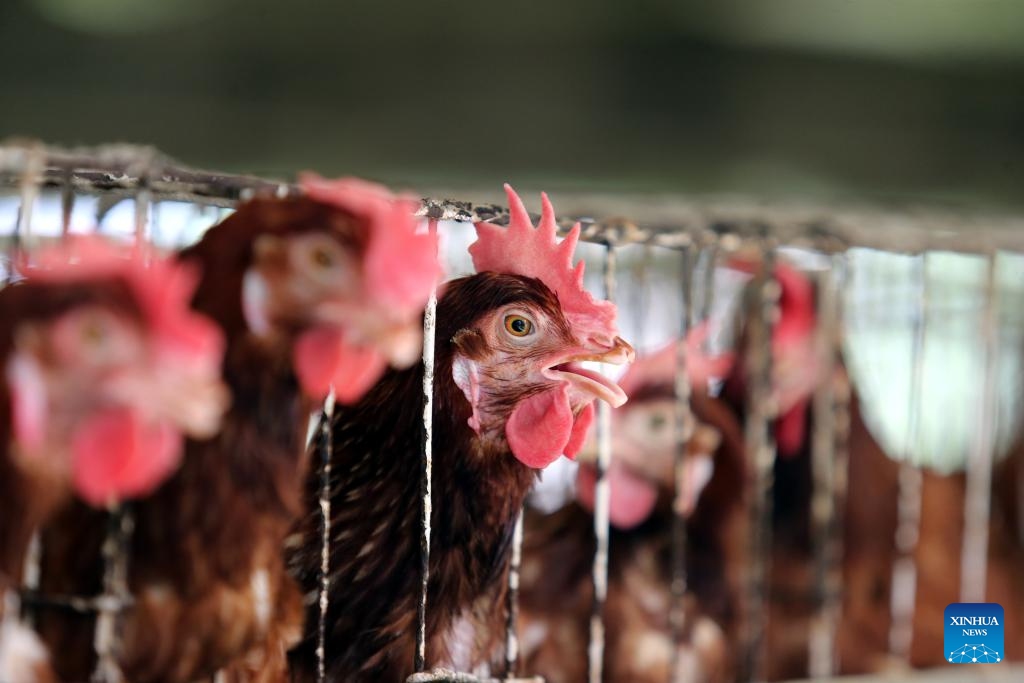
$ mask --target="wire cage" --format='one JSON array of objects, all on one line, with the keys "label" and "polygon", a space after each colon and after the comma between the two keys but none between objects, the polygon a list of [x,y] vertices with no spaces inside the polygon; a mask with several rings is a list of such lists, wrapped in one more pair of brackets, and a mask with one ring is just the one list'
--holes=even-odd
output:
[{"label": "wire cage", "polygon": [[[921,565],[936,562],[921,546],[934,481],[963,471],[959,498],[951,501],[956,565],[939,568],[960,580],[954,590],[928,591],[931,603],[983,602],[992,597],[992,580],[1018,582],[1024,569],[1019,552],[995,553],[990,547],[994,472],[1011,484],[1016,533],[999,538],[1024,547],[1024,458],[1020,456],[1021,369],[1024,347],[1024,217],[969,214],[942,209],[773,204],[732,199],[577,197],[558,198],[569,210],[557,220],[563,233],[579,220],[592,290],[619,304],[622,318],[642,353],[670,344],[674,358],[671,468],[678,502],[685,496],[688,446],[698,428],[688,371],[695,352],[730,345],[730,320],[737,315],[743,326],[731,330],[732,346],[741,336],[746,387],[741,437],[750,475],[737,625],[728,656],[732,670],[726,678],[696,677],[685,665],[695,595],[687,574],[690,518],[676,505],[665,540],[668,546],[665,679],[672,681],[827,679],[873,666],[889,680],[1016,680],[1024,671],[1013,664],[916,672],[932,661],[913,649],[922,614]],[[240,201],[259,194],[287,195],[298,190],[288,183],[188,169],[151,149],[121,146],[63,151],[30,141],[0,145],[0,238],[4,243],[3,278],[11,280],[15,254],[77,232],[98,231],[171,249],[189,245]],[[810,428],[804,458],[810,481],[798,506],[806,513],[808,550],[799,560],[797,591],[807,607],[797,627],[780,616],[788,598],[778,594],[778,574],[795,570],[776,548],[779,464],[773,427],[778,415],[772,334],[780,318],[779,262],[795,266],[814,286],[812,343],[807,350],[822,367],[809,398]],[[877,504],[854,432],[854,413],[859,414],[891,463],[893,524],[871,530],[887,549],[884,615],[873,625],[875,649],[852,656],[842,645],[842,631],[849,628],[851,573],[856,565],[858,509]],[[40,596],[38,541],[29,553],[21,590],[5,593],[5,619],[31,619],[34,611],[55,603],[98,615],[94,644],[98,662],[94,681],[118,681],[118,614],[131,603],[126,548],[132,532],[131,508],[113,509],[103,554],[103,594],[96,596]],[[611,468],[615,455],[610,407],[602,403],[597,416],[590,596],[585,681],[617,680],[607,667],[605,607],[609,592]],[[431,410],[436,297],[424,314],[424,439],[421,477],[422,592],[419,603],[416,672],[409,681],[477,681],[473,673],[438,670],[426,658],[427,573],[430,549],[432,490]],[[468,228],[473,221],[507,222],[507,211],[499,205],[424,198],[417,214],[441,232],[449,274],[467,269]],[[493,675],[504,681],[543,681],[528,665],[530,644],[518,624],[518,599],[528,577],[520,572],[525,523],[519,516],[509,575],[504,671]],[[325,680],[325,628],[330,562],[330,447],[313,459],[321,474],[322,550],[319,635],[320,680]],[[726,277],[730,258],[752,262],[739,287]],[[800,653],[797,669],[773,666],[786,648]],[[716,331],[694,348],[691,332],[709,324]],[[795,646],[772,634],[795,631]],[[324,408],[326,429],[334,406],[330,397]],[[966,392],[949,389],[956,381],[972,388]],[[1007,660],[1024,658],[1024,653],[1007,651]]]}]

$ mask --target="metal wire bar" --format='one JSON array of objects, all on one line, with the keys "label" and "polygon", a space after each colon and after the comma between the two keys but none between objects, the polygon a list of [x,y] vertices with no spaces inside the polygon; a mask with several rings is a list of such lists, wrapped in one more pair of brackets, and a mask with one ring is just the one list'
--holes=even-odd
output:
[{"label": "metal wire bar", "polygon": [[316,655],[317,659],[317,679],[319,683],[326,681],[326,640],[330,582],[331,518],[331,485],[333,450],[332,428],[335,403],[335,395],[333,386],[325,401],[320,429],[321,447],[319,510],[321,518],[321,555],[318,603],[318,622]]},{"label": "metal wire bar", "polygon": [[632,300],[629,304],[637,323],[635,348],[645,349],[647,345],[646,333],[647,327],[644,316],[650,309],[651,290],[649,274],[654,260],[654,247],[648,243],[642,246],[642,255],[630,273],[633,286],[629,291],[633,293]]},{"label": "metal wire bar", "polygon": [[44,594],[38,591],[21,590],[19,599],[24,607],[33,609],[48,608],[68,610],[82,614],[96,614],[105,610],[116,611],[134,604],[134,600],[130,595],[119,598],[105,594],[89,597],[48,593]]},{"label": "metal wire bar", "polygon": [[[604,607],[607,596],[610,512],[610,483],[606,475],[611,462],[611,407],[605,401],[598,404],[597,436],[598,440],[598,452],[594,501],[594,530],[596,543],[592,566],[593,596],[589,630],[588,661],[588,682],[599,683],[603,680],[603,664],[605,641]],[[608,245],[606,251],[604,270],[604,293],[607,300],[614,302],[616,291],[616,254],[614,246]]]},{"label": "metal wire bar", "polygon": [[982,326],[984,370],[981,400],[978,407],[978,421],[975,441],[967,463],[961,572],[960,602],[985,602],[992,478],[992,471],[998,415],[996,396],[999,360],[999,325],[998,254],[994,252],[986,259],[987,272]]},{"label": "metal wire bar", "polygon": [[749,383],[744,438],[748,458],[753,464],[753,483],[750,510],[750,541],[751,557],[745,601],[745,618],[738,681],[743,683],[758,679],[762,655],[762,644],[766,623],[772,543],[773,487],[773,472],[776,448],[771,426],[777,412],[772,395],[773,358],[772,335],[781,288],[774,276],[775,260],[774,243],[766,237],[762,241],[761,269],[751,284],[752,293],[746,330],[747,349],[745,360]]},{"label": "metal wire bar", "polygon": [[[775,204],[750,199],[634,196],[598,197],[563,195],[559,203],[572,210],[557,221],[565,232],[578,220],[583,224],[583,240],[607,244],[648,243],[677,249],[693,242],[703,246],[730,234],[751,237],[766,229],[781,242],[833,252],[855,245],[913,254],[928,249],[953,250],[968,253],[985,253],[979,245],[984,242],[1006,249],[1024,251],[1024,218],[1016,215],[993,215],[914,206],[882,209],[870,206],[817,204]],[[133,166],[143,152],[153,159],[152,189],[155,199],[231,207],[246,193],[272,192],[280,183],[255,177],[200,171],[183,166],[149,148],[117,145],[75,150],[47,148],[42,183],[44,187],[64,186],[69,180],[78,192],[129,197],[136,192],[139,180]],[[463,222],[499,219],[508,212],[502,206],[434,198],[424,199],[418,214]],[[13,143],[0,146],[0,185],[16,186],[18,176],[10,170],[27,145]],[[625,215],[631,219],[592,217]]]},{"label": "metal wire bar", "polygon": [[920,425],[920,410],[923,399],[924,358],[929,320],[930,292],[928,269],[928,253],[917,256],[915,267],[919,290],[918,308],[914,321],[914,338],[912,352],[910,403],[908,410],[907,441],[898,474],[897,528],[894,540],[897,554],[893,568],[891,592],[891,623],[889,637],[890,652],[901,662],[908,663],[913,636],[913,623],[916,601],[917,571],[915,553],[919,537],[922,490],[922,473],[912,461],[912,452],[918,441]]},{"label": "metal wire bar", "polygon": [[11,170],[12,175],[10,184],[18,188],[19,196],[17,215],[7,253],[6,285],[14,280],[16,267],[19,255],[24,249],[30,238],[33,210],[39,191],[39,178],[45,158],[41,148],[37,144],[23,149],[21,154],[15,155],[9,160],[7,165]]},{"label": "metal wire bar", "polygon": [[71,183],[71,172],[66,170],[64,183],[61,187],[61,236],[66,237],[69,233],[71,229],[76,194]]},{"label": "metal wire bar", "polygon": [[523,510],[520,511],[516,519],[513,533],[511,555],[508,579],[506,607],[507,611],[506,626],[505,661],[505,679],[512,679],[516,674],[519,652],[519,645],[517,629],[518,619],[518,605],[520,582],[521,553],[523,538]]},{"label": "metal wire bar", "polygon": [[839,521],[846,495],[846,439],[849,433],[849,392],[844,373],[838,373],[841,345],[839,325],[841,299],[839,295],[835,271],[830,269],[821,273],[818,278],[816,343],[822,375],[813,397],[812,408],[813,412],[812,457],[813,487],[811,510],[812,535],[816,562],[815,580],[818,603],[818,611],[811,625],[808,657],[810,677],[820,678],[834,675],[838,667],[835,641],[842,604],[841,596],[842,528]]},{"label": "metal wire bar", "polygon": [[[99,193],[113,198],[120,196],[127,198],[137,193],[141,178],[138,174],[140,159],[147,159],[146,165],[152,170],[151,182],[153,191],[163,199],[230,207],[237,201],[245,190],[272,192],[279,182],[250,176],[228,174],[198,170],[181,165],[150,147],[127,145],[107,145],[98,147],[67,150],[45,147],[45,166],[40,183],[42,187],[59,187],[70,182],[77,191],[83,193]],[[7,160],[20,154],[26,149],[39,143],[0,145],[0,185],[11,184],[10,164]]]},{"label": "metal wire bar", "polygon": [[[698,322],[707,322],[710,318],[714,303],[714,292],[716,268],[719,248],[716,242],[703,250],[704,265],[703,274],[704,280],[702,284],[703,288],[701,294],[701,304],[698,314]],[[705,336],[702,347],[705,352],[709,351],[711,339],[709,334]]]},{"label": "metal wire bar", "polygon": [[120,650],[119,616],[131,600],[128,585],[128,544],[135,525],[130,509],[117,503],[110,508],[107,532],[102,548],[103,564],[103,600],[98,603],[99,610],[96,619],[93,646],[98,660],[90,680],[94,683],[119,683],[124,680],[118,661]]},{"label": "metal wire bar", "polygon": [[[421,576],[420,597],[417,608],[417,632],[414,665],[415,672],[423,672],[426,666],[427,616],[427,602],[428,598],[432,503],[432,466],[433,462],[432,447],[434,388],[436,317],[437,313],[437,293],[435,288],[428,300],[424,314],[423,343],[423,364],[424,368],[423,385],[424,405],[422,418],[424,430],[422,447],[421,484],[420,490],[421,502]],[[432,218],[429,223],[431,233],[437,233],[437,220]]]},{"label": "metal wire bar", "polygon": [[676,361],[674,384],[674,432],[675,450],[673,463],[675,491],[671,544],[672,567],[671,580],[672,603],[670,609],[670,622],[673,646],[670,680],[678,680],[683,673],[681,662],[681,647],[685,626],[685,597],[687,589],[686,549],[687,539],[687,520],[684,506],[687,484],[686,461],[688,444],[693,432],[694,422],[690,406],[690,383],[687,365],[687,345],[690,332],[693,303],[692,285],[693,273],[691,249],[684,249],[682,253],[681,274],[681,292],[683,308],[680,323],[679,337],[675,345]]},{"label": "metal wire bar", "polygon": [[148,186],[148,182],[144,175],[139,186],[139,190],[134,199],[134,229],[136,244],[141,246],[149,243],[150,210],[152,203],[152,193]]},{"label": "metal wire bar", "polygon": [[[42,545],[39,529],[35,529],[30,537],[23,565],[22,580],[23,591],[36,591],[40,588],[41,578]],[[22,606],[22,619],[27,625],[34,626],[36,615],[34,607],[23,601]]]}]

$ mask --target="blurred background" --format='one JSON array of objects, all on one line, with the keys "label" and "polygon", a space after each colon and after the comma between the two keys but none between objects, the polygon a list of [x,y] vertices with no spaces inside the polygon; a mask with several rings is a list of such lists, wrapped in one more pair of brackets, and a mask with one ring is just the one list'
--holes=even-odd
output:
[{"label": "blurred background", "polygon": [[1024,136],[1024,2],[966,0],[776,0],[772,2],[651,0],[532,0],[510,3],[392,0],[4,0],[0,6],[0,137],[22,135],[66,145],[122,141],[151,144],[191,165],[274,176],[312,167],[325,173],[355,173],[418,188],[493,189],[499,181],[569,190],[707,193],[726,192],[800,198],[862,197],[991,206],[1020,206]]}]

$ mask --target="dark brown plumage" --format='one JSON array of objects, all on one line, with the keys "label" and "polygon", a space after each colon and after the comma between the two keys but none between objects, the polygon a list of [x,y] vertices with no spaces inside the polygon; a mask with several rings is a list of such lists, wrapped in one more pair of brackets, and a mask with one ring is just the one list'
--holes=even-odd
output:
[{"label": "dark brown plumage", "polygon": [[[314,403],[302,395],[293,365],[294,339],[308,326],[306,310],[296,306],[287,318],[278,320],[274,334],[257,336],[250,332],[242,306],[243,278],[254,263],[254,247],[265,235],[288,239],[300,234],[327,234],[357,259],[367,237],[352,215],[307,198],[254,200],[245,204],[180,257],[200,264],[204,276],[193,302],[195,309],[215,319],[224,329],[228,342],[223,374],[234,398],[221,432],[213,439],[189,442],[181,470],[151,497],[132,506],[136,520],[130,559],[130,587],[138,602],[124,614],[122,666],[131,681],[193,681],[234,663],[233,676],[248,680],[283,674],[285,649],[301,632],[301,609],[296,588],[284,571],[280,550],[285,535],[298,512],[306,463],[304,444],[307,420]],[[105,516],[74,506],[47,533],[44,591],[94,595],[99,589],[98,553]],[[92,618],[48,613],[41,627],[52,646],[61,652],[60,669],[66,679],[83,680],[91,665]],[[278,644],[276,651],[264,648],[267,642]]]},{"label": "dark brown plumage", "polygon": [[[480,379],[487,393],[479,435],[468,426],[471,407],[452,376],[456,355],[484,363],[496,353],[490,334],[492,317],[514,307],[546,320],[548,350],[578,345],[555,297],[538,279],[485,272],[448,283],[438,303],[433,446],[433,504],[428,617],[428,663],[465,669],[492,661],[499,652],[491,638],[500,638],[503,610],[494,607],[501,604],[514,519],[538,473],[514,458],[505,439],[504,424],[516,403],[546,387],[527,371],[544,357],[543,348],[510,355],[505,377],[496,369]],[[400,372],[391,371],[358,405],[338,410],[333,426],[332,537],[330,606],[328,611],[327,664],[328,680],[399,682],[412,672],[420,578],[420,479],[422,430],[422,367]],[[291,656],[296,680],[313,680],[316,669],[316,593],[320,560],[320,520],[311,513],[302,525],[290,561],[307,594],[307,636]],[[453,637],[452,630],[465,617],[470,627],[459,632],[480,635],[480,642]],[[315,511],[319,480],[310,478],[308,509]]]}]

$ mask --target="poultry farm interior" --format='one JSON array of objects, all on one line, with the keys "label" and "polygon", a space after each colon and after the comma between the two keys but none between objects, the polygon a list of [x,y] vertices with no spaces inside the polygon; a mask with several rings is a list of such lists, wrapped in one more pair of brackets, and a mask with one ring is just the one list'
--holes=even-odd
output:
[{"label": "poultry farm interior", "polygon": [[[405,596],[387,616],[387,645],[366,657],[402,659],[398,665],[345,669],[336,662],[361,657],[359,621],[375,611],[375,594],[344,600],[367,612],[332,612],[332,596],[388,564],[395,547],[341,545],[351,515],[378,515],[378,499],[332,510],[338,488],[348,485],[339,453],[368,430],[375,413],[335,394],[360,378],[343,373],[322,387],[307,433],[309,475],[281,505],[311,503],[304,549],[287,562],[304,592],[297,607],[279,595],[270,622],[305,611],[305,637],[289,662],[302,680],[543,681],[554,683],[617,681],[696,683],[802,680],[1017,680],[1024,672],[1024,484],[1022,369],[1024,331],[1024,221],[1019,216],[960,214],[935,208],[767,204],[730,199],[646,198],[554,195],[560,236],[581,224],[575,260],[586,261],[585,288],[618,308],[618,334],[636,349],[636,361],[625,367],[583,362],[616,379],[630,401],[620,408],[598,401],[591,428],[570,459],[557,453],[498,542],[509,553],[488,579],[502,585],[484,596],[489,619],[455,618],[428,598],[463,579],[446,559],[449,546],[475,542],[492,531],[483,518],[467,537],[445,517],[449,479],[468,476],[430,437],[449,429],[438,414],[451,404],[434,367],[458,378],[462,365],[443,354],[450,337],[445,297],[423,291],[423,345],[406,364],[424,368],[395,390],[419,410],[377,414],[410,419],[422,458],[391,505],[415,512],[418,557],[385,590]],[[192,170],[148,149],[127,147],[63,150],[32,142],[0,145],[0,230],[6,253],[2,276],[10,285],[22,260],[76,235],[98,233],[114,243],[148,243],[160,254],[210,243],[204,265],[226,269],[225,242],[204,241],[210,226],[228,226],[236,205],[289,202],[327,190],[306,179],[297,184]],[[150,489],[94,512],[101,535],[75,535],[76,508],[34,528],[18,582],[5,582],[0,647],[0,675],[35,675],[2,683],[78,679],[67,671],[91,670],[91,681],[192,680],[138,666],[126,675],[124,653],[147,639],[132,631],[133,612],[154,608],[151,594],[133,595],[133,573],[150,563],[130,560],[139,529],[162,523],[144,511]],[[483,270],[470,244],[484,235],[475,223],[505,226],[519,219],[512,191],[494,205],[463,196],[397,204],[419,221],[417,255],[434,248],[426,236],[436,231],[445,281]],[[947,604],[987,602],[1000,604],[1006,652],[984,649],[993,667],[949,667],[963,653],[944,646]],[[92,593],[69,592],[46,575],[60,572],[50,555],[77,542],[77,562],[95,573]],[[290,680],[269,675],[276,644],[264,660],[222,663],[209,651],[195,661],[219,663],[202,680]],[[34,628],[57,673],[8,668]],[[77,642],[52,624],[70,618],[88,631],[85,668],[61,668]],[[523,193],[529,227],[546,225],[534,192]],[[336,634],[342,621],[358,636],[346,653]],[[418,258],[410,253],[388,265],[387,280]],[[189,503],[214,516],[219,502],[212,496]],[[268,520],[282,546],[299,541]],[[460,655],[474,647],[487,647],[486,662]],[[385,469],[390,451],[368,455]],[[355,423],[335,439],[337,420]]]}]

